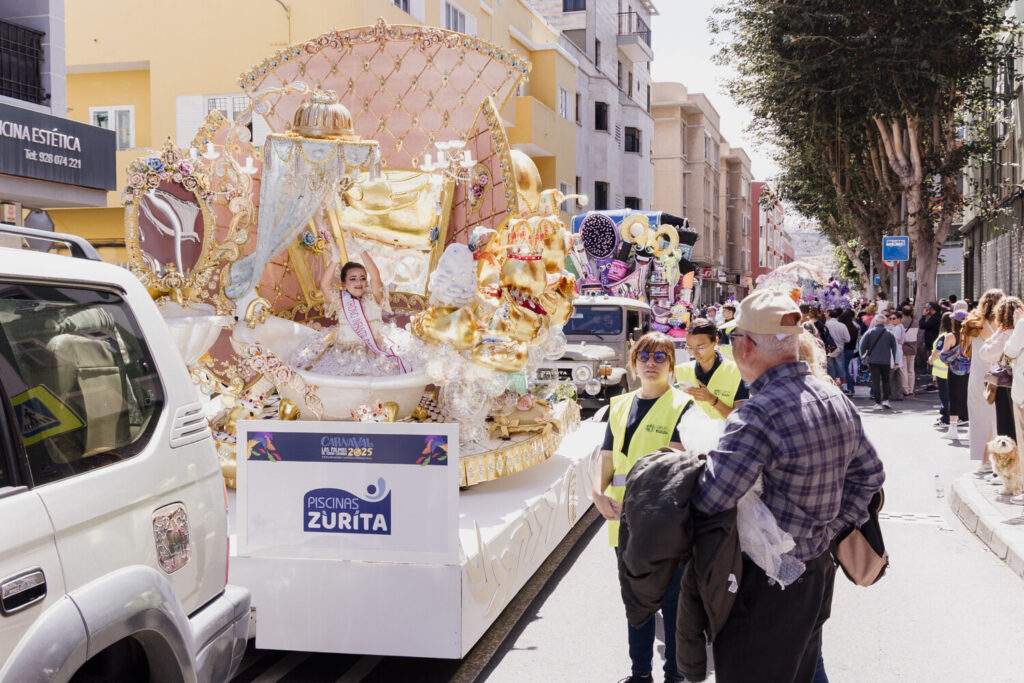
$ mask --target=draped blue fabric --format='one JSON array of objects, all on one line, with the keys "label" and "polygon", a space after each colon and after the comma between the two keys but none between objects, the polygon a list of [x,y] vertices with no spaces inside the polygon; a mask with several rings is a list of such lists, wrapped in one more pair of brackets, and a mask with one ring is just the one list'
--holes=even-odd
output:
[{"label": "draped blue fabric", "polygon": [[269,135],[265,144],[260,199],[256,251],[233,264],[230,270],[230,284],[224,289],[229,298],[237,299],[252,291],[257,285],[267,264],[280,253],[303,231],[318,209],[326,202],[333,202],[345,180],[376,164],[379,159],[379,149],[376,141],[350,141]]}]

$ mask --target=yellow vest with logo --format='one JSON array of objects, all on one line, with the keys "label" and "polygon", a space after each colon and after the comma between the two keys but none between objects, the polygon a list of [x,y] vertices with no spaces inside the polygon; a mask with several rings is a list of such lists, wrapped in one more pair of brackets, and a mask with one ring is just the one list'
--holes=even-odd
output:
[{"label": "yellow vest with logo", "polygon": [[[723,357],[729,360],[733,360],[733,349],[732,349],[731,341],[728,343],[720,343],[718,348]],[[729,334],[736,328],[736,319],[734,318],[723,323],[718,329]]]},{"label": "yellow vest with logo", "polygon": [[[626,476],[639,459],[671,443],[672,435],[687,404],[694,399],[675,387],[671,387],[653,405],[638,425],[631,438],[627,453],[621,453],[631,407],[640,390],[612,397],[609,410],[609,424],[613,438],[613,480],[604,493],[614,501],[621,502],[624,498]],[[618,520],[608,520],[609,543],[613,548],[618,546],[619,524]]]},{"label": "yellow vest with logo", "polygon": [[[932,364],[932,375],[937,378],[948,379],[948,365],[941,360],[937,355],[935,360]],[[946,334],[941,334],[934,344],[933,349],[941,351]]]},{"label": "yellow vest with logo", "polygon": [[[729,407],[734,407],[735,397],[741,385],[742,379],[737,365],[731,360],[723,358],[707,385],[709,391]],[[685,382],[697,386],[696,369],[697,360],[693,360],[676,366],[676,381]],[[724,420],[725,419],[712,404],[698,401],[697,405],[709,416],[714,419]]]}]

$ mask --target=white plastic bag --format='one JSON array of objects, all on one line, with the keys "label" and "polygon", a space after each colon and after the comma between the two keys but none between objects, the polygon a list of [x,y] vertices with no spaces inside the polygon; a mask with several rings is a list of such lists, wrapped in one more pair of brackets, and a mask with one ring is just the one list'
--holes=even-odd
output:
[{"label": "white plastic bag", "polygon": [[[771,511],[761,500],[762,484],[760,476],[752,488],[737,503],[737,523],[742,551],[772,579],[778,582],[783,588],[794,582],[805,570],[805,564],[788,553],[796,546],[791,535],[781,530]],[[715,449],[724,429],[725,421],[712,419],[700,410],[691,408],[683,414],[678,425],[681,443],[689,453],[706,454]]]}]

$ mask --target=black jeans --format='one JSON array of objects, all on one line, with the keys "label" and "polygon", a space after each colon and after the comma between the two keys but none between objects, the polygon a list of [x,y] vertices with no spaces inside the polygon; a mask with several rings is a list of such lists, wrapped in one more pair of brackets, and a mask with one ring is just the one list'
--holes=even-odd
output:
[{"label": "black jeans", "polygon": [[996,431],[997,435],[1010,437],[1012,439],[1016,439],[1016,428],[1013,410],[1013,405],[1010,387],[998,387],[996,394],[995,403],[994,401],[996,416]]},{"label": "black jeans", "polygon": [[891,376],[891,366],[887,364],[880,364],[870,363],[870,372],[872,387],[872,396],[875,402],[877,403],[889,400],[889,395]]},{"label": "black jeans", "polygon": [[950,405],[948,379],[944,378],[940,378],[936,378],[940,403],[940,416],[942,424],[949,424],[950,420]]},{"label": "black jeans", "polygon": [[733,608],[725,625],[713,643],[716,683],[811,683],[814,678],[821,645],[821,628],[830,615],[836,569],[829,550],[820,556],[807,562],[807,568],[801,578],[783,590],[777,584],[771,585],[765,573],[747,557],[743,557],[742,578]]},{"label": "black jeans", "polygon": [[[683,678],[678,672],[676,660],[676,619],[682,578],[686,565],[680,565],[672,576],[662,600],[661,609],[664,630],[665,660],[663,668],[666,681]],[[627,622],[628,645],[631,662],[631,675],[639,677],[652,675],[654,649],[656,634],[656,613],[642,626],[638,628]],[[620,548],[615,548],[617,560],[621,563]]]}]

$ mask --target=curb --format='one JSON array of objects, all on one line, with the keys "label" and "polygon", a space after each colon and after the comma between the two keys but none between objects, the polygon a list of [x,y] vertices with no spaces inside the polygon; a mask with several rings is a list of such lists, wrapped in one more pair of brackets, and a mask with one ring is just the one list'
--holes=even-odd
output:
[{"label": "curb", "polygon": [[978,490],[977,480],[969,473],[956,478],[951,486],[949,498],[949,506],[970,532],[977,536],[1017,575],[1024,578],[1024,530],[1007,524],[1006,516]]}]

